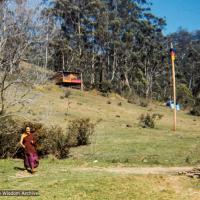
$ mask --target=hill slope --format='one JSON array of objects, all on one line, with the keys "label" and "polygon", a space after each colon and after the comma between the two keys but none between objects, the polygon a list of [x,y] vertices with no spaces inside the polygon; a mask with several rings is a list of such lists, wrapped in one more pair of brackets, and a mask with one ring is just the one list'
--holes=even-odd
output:
[{"label": "hill slope", "polygon": [[[199,185],[199,181],[182,176],[176,176],[176,172],[198,164],[200,152],[199,137],[200,119],[189,115],[182,111],[178,112],[178,129],[176,133],[171,132],[173,112],[161,104],[155,103],[145,108],[133,104],[129,104],[126,100],[117,95],[113,94],[108,97],[102,97],[95,91],[87,92],[83,92],[76,90],[70,90],[71,94],[68,99],[63,97],[67,88],[60,88],[52,84],[44,86],[36,87],[30,95],[37,96],[27,107],[26,114],[22,113],[23,118],[40,121],[48,125],[58,124],[66,129],[68,122],[72,119],[85,117],[89,117],[96,125],[95,133],[91,139],[90,145],[71,149],[71,157],[63,160],[58,160],[51,156],[46,159],[41,159],[38,171],[33,175],[23,171],[23,160],[13,159],[0,160],[0,185],[1,189],[23,189],[28,186],[28,188],[38,190],[40,195],[37,199],[62,199],[101,200],[105,199],[114,200],[118,199],[145,200],[164,200],[168,199],[173,200],[195,200],[200,199]],[[159,121],[155,129],[146,129],[138,127],[138,118],[141,113],[148,113],[159,113],[164,115],[161,121]],[[16,199],[16,197],[7,197],[10,199]],[[188,166],[186,167],[172,167],[173,166]],[[30,200],[30,197],[23,197]]]},{"label": "hill slope", "polygon": [[[34,92],[37,96],[35,100],[29,107],[25,118],[41,121],[47,125],[57,124],[65,129],[68,123],[71,119],[87,117],[97,124],[95,133],[91,139],[91,145],[71,149],[72,159],[76,161],[90,165],[104,165],[147,166],[155,165],[172,166],[181,166],[193,164],[198,164],[200,148],[199,141],[200,118],[188,115],[187,112],[181,111],[178,112],[178,126],[176,134],[171,130],[173,119],[173,111],[158,103],[151,104],[146,108],[128,103],[127,100],[113,93],[108,97],[101,96],[96,91],[84,92],[76,90],[59,87],[53,84],[48,85],[37,87]],[[143,113],[158,113],[164,116],[158,123],[155,129],[146,129],[138,126],[138,117]],[[71,92],[69,98],[64,98],[66,90]]]}]

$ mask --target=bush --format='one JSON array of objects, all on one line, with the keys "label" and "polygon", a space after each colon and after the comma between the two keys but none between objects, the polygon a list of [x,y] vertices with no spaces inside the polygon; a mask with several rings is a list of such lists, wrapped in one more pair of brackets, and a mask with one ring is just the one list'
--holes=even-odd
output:
[{"label": "bush", "polygon": [[122,92],[121,95],[122,96],[126,99],[127,99],[127,102],[131,104],[135,104],[135,94],[130,92],[130,91],[126,92]]},{"label": "bush", "polygon": [[190,109],[193,105],[194,106],[195,101],[191,91],[190,90],[185,84],[179,84],[177,87],[177,102],[183,105],[184,108],[190,107]]},{"label": "bush", "polygon": [[195,105],[193,107],[190,112],[190,114],[194,115],[195,116],[200,116],[200,99],[196,99]]},{"label": "bush", "polygon": [[42,157],[47,156],[45,155],[51,154],[60,159],[68,157],[69,151],[69,149],[67,139],[67,135],[63,133],[63,131],[60,127],[56,126],[54,126],[46,128],[43,124],[35,122],[20,122],[15,120],[11,118],[3,118],[3,121],[1,118],[0,125],[0,158],[4,158],[13,157],[21,158],[23,155],[23,150],[19,145],[20,138],[22,133],[25,131],[25,126],[29,126],[34,133],[37,139],[37,144],[38,144],[37,148],[39,156]]},{"label": "bush", "polygon": [[99,83],[99,90],[103,93],[111,93],[112,91],[112,86],[111,82],[107,81],[103,81],[105,82]]},{"label": "bush", "polygon": [[88,119],[80,119],[71,121],[69,125],[68,132],[65,134],[60,126],[53,126],[47,127],[43,125],[45,124],[30,121],[26,122],[21,122],[9,117],[7,118],[2,118],[0,122],[0,158],[5,158],[12,157],[23,158],[23,148],[20,147],[19,143],[21,135],[25,130],[25,127],[29,126],[37,139],[37,150],[40,157],[44,157],[50,154],[54,156],[59,159],[67,158],[69,154],[69,147],[74,146],[86,145],[90,143],[90,137],[94,131],[94,124]]},{"label": "bush", "polygon": [[48,128],[43,127],[39,130],[38,130],[37,134],[38,148],[38,152],[41,157],[43,157],[50,154],[55,156],[56,158],[61,159],[68,157],[69,151],[69,149],[67,139],[67,135],[63,133],[63,129],[57,126],[53,126]]},{"label": "bush", "polygon": [[119,101],[118,106],[122,106],[122,102],[120,102]]},{"label": "bush", "polygon": [[142,114],[140,115],[139,120],[139,125],[144,128],[154,128],[155,126],[156,121],[162,118],[164,116],[160,114],[152,114],[152,115],[148,113],[146,115]]},{"label": "bush", "polygon": [[149,103],[149,101],[148,100],[143,98],[136,95],[131,95],[129,96],[128,97],[128,103],[132,104],[136,104],[136,105],[144,107],[148,107]]},{"label": "bush", "polygon": [[64,94],[65,99],[66,98],[70,98],[68,97],[72,95],[72,94],[70,90],[66,90]]},{"label": "bush", "polygon": [[135,102],[133,98],[130,98],[126,101],[131,104],[135,104]]},{"label": "bush", "polygon": [[109,93],[103,93],[102,91],[101,95],[104,97],[109,97]]},{"label": "bush", "polygon": [[21,131],[19,127],[18,123],[11,118],[9,117],[5,117],[7,118],[1,118],[0,123],[0,156],[1,160],[3,158],[13,157],[15,154],[18,148],[17,149],[17,145],[20,139],[20,133]]},{"label": "bush", "polygon": [[90,119],[88,118],[84,119],[76,119],[71,121],[68,128],[68,146],[73,147],[82,145],[86,145],[90,143],[90,137],[94,132],[94,124],[90,122]]},{"label": "bush", "polygon": [[195,108],[194,106],[190,112],[190,114],[196,116],[200,116],[200,106],[195,106]]},{"label": "bush", "polygon": [[[198,164],[199,166],[200,162],[199,156],[200,152],[200,145],[198,144],[196,145],[194,145],[193,148],[190,149],[185,156],[186,156],[185,159],[185,163],[193,165],[197,165]],[[198,139],[199,139],[198,135],[197,138]]]},{"label": "bush", "polygon": [[64,96],[59,97],[62,99],[67,98],[69,98],[72,94],[72,93],[69,89],[64,92]]},{"label": "bush", "polygon": [[144,99],[140,99],[140,101],[139,105],[143,107],[148,107],[149,102],[147,101],[149,100]]},{"label": "bush", "polygon": [[108,99],[107,104],[111,104],[111,101],[109,100]]}]

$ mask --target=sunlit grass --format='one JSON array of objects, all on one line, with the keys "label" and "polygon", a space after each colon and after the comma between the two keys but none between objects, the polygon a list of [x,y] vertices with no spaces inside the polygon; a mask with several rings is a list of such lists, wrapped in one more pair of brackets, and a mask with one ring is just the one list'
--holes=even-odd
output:
[{"label": "sunlit grass", "polygon": [[[70,90],[72,94],[67,98],[61,98],[67,88],[61,88],[52,84],[37,87],[34,92],[38,96],[32,104],[27,106],[27,113],[22,115],[28,119],[39,121],[49,126],[56,124],[60,126],[65,130],[70,119],[86,117],[90,118],[93,123],[96,123],[95,134],[92,136],[90,145],[73,148],[70,151],[70,157],[65,160],[58,160],[52,157],[40,160],[40,166],[36,175],[22,174],[25,173],[16,168],[22,168],[23,164],[22,160],[0,160],[0,189],[35,189],[40,191],[40,197],[23,197],[23,199],[39,199],[43,200],[48,199],[91,200],[166,200],[196,200],[200,199],[198,182],[185,177],[170,176],[164,175],[160,176],[150,175],[131,175],[92,171],[76,171],[72,170],[77,167],[81,168],[88,167],[127,167],[134,166],[138,167],[145,166],[194,166],[200,164],[200,147],[199,142],[200,118],[188,115],[186,111],[182,111],[178,112],[178,121],[176,134],[172,131],[173,113],[162,104],[156,102],[152,103],[146,108],[138,106],[134,104],[129,104],[127,100],[117,95],[113,94],[108,97],[104,97],[100,95],[96,91],[84,92],[77,90]],[[141,114],[146,112],[153,113],[159,113],[163,115],[163,118],[157,122],[155,129],[145,129],[138,126],[138,119]],[[16,199],[16,197],[5,197],[3,199]]]},{"label": "sunlit grass", "polygon": [[[174,166],[197,165],[200,163],[200,147],[199,143],[200,135],[200,118],[189,115],[187,111],[179,111],[177,114],[177,132],[172,132],[173,120],[173,111],[165,107],[163,103],[154,102],[150,103],[148,107],[143,107],[128,103],[127,100],[113,93],[108,97],[103,97],[96,91],[85,92],[61,87],[51,84],[38,87],[34,92],[40,96],[29,106],[26,117],[43,123],[47,126],[56,124],[62,127],[66,132],[67,125],[70,120],[76,118],[89,117],[92,122],[97,124],[95,129],[95,133],[91,139],[91,145],[71,149],[71,155],[73,160],[77,160],[81,162],[88,162],[88,165],[94,165],[107,166],[111,165],[138,166],[153,166],[157,165],[166,166]],[[162,119],[156,123],[155,129],[147,129],[139,127],[138,123],[138,119],[141,114],[146,112],[153,113],[158,113],[163,115]],[[71,95],[67,98],[61,98],[66,90],[71,90]],[[110,104],[107,103],[109,100]]]},{"label": "sunlit grass", "polygon": [[[175,200],[197,200],[199,197],[199,190],[197,182],[185,177],[181,177],[164,175],[131,175],[101,172],[75,172],[73,169],[72,163],[68,163],[64,160],[60,161],[52,159],[45,159],[40,162],[40,165],[38,171],[35,175],[29,175],[25,174],[20,176],[18,175],[23,173],[19,170],[13,168],[18,167],[23,167],[22,160],[1,160],[0,163],[1,168],[0,173],[0,189],[22,189],[39,190],[40,196],[38,197],[23,197],[23,199],[69,199],[92,200],[106,199],[113,200],[119,199],[136,200],[140,199],[141,200],[168,200],[166,199]],[[6,199],[15,199],[15,197],[3,197]]]}]

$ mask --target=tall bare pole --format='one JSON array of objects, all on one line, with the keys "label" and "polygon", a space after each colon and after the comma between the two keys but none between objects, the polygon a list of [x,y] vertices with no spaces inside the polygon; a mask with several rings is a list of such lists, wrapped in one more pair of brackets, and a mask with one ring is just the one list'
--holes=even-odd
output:
[{"label": "tall bare pole", "polygon": [[82,71],[81,74],[81,91],[83,91],[83,80]]},{"label": "tall bare pole", "polygon": [[176,111],[177,110],[176,107],[176,86],[175,71],[175,66],[174,62],[175,58],[175,52],[173,48],[173,44],[171,42],[171,47],[170,52],[171,56],[172,72],[173,89],[173,93],[174,109],[174,120],[173,127],[173,131],[176,131],[177,120],[177,116]]}]

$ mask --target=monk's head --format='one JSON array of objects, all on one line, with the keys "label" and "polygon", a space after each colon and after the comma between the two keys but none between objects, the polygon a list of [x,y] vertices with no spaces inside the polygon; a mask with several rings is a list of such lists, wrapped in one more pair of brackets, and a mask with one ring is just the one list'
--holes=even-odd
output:
[{"label": "monk's head", "polygon": [[27,126],[25,130],[26,133],[29,134],[31,133],[31,130],[29,126]]}]

